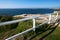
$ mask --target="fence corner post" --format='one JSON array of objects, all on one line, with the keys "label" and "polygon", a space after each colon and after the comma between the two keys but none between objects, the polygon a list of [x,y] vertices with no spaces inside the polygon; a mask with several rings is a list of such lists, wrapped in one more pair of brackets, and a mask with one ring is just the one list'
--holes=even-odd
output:
[{"label": "fence corner post", "polygon": [[58,13],[57,11],[56,20],[58,17]]},{"label": "fence corner post", "polygon": [[33,31],[35,31],[36,25],[36,17],[33,17],[33,29],[34,27]]},{"label": "fence corner post", "polygon": [[49,16],[49,19],[48,24],[50,24],[51,23],[52,15],[51,13]]}]

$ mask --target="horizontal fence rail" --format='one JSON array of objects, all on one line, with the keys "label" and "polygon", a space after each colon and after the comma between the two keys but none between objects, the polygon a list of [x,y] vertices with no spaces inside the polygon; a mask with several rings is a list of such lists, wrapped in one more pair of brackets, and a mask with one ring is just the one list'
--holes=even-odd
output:
[{"label": "horizontal fence rail", "polygon": [[22,21],[29,20],[33,18],[26,18],[22,19],[16,20],[5,22],[0,23],[0,26],[11,24],[16,23]]},{"label": "horizontal fence rail", "polygon": [[15,38],[16,37],[24,34],[34,29],[39,27],[40,26],[41,26],[46,23],[48,23],[48,21],[44,22],[36,27],[35,28],[31,28],[24,31],[11,37],[10,37],[5,40],[10,40]]},{"label": "horizontal fence rail", "polygon": [[[41,26],[46,23],[50,24],[52,19],[53,21],[54,19],[53,20],[51,15],[49,16],[49,20],[46,21],[41,24],[39,24],[36,28],[36,18],[38,17],[34,17],[21,19],[11,21],[3,22],[0,23],[0,26],[11,24],[23,21],[33,19],[33,27],[24,31],[20,33],[10,37],[4,40],[11,40],[15,38],[28,32],[32,30],[36,31],[34,30],[39,27],[40,26]],[[57,20],[58,14],[57,15],[55,19]]]}]

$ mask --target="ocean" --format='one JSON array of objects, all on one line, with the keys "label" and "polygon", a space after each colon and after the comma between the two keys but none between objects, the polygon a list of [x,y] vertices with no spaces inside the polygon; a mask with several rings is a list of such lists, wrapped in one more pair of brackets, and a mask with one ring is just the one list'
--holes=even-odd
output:
[{"label": "ocean", "polygon": [[23,14],[49,14],[54,12],[54,9],[47,9],[49,8],[45,9],[40,8],[42,9],[38,8],[40,9],[31,9],[25,8],[27,9],[22,9],[18,8],[20,9],[0,9],[0,16],[3,15],[7,15],[11,16]]}]

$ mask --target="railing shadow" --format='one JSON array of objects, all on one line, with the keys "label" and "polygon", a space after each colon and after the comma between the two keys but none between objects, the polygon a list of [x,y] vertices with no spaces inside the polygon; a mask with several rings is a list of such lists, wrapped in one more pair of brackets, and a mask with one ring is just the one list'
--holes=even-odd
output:
[{"label": "railing shadow", "polygon": [[55,30],[58,25],[57,25],[54,27],[52,27],[55,23],[51,25],[47,24],[45,24],[41,26],[38,28],[37,27],[35,33],[37,34],[33,36],[28,40],[31,40],[37,36],[49,30],[52,30],[50,32],[39,39],[40,40],[42,40],[49,35]]},{"label": "railing shadow", "polygon": [[50,28],[52,30],[50,32],[39,39],[40,40],[42,40],[49,35],[56,29],[58,25],[54,26],[56,27]]}]

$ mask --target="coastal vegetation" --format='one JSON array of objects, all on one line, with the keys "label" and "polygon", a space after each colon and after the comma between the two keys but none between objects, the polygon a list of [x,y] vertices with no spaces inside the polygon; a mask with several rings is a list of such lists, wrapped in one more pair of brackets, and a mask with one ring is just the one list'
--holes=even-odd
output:
[{"label": "coastal vegetation", "polygon": [[[23,37],[21,38],[20,36],[16,38],[16,40],[22,40],[22,39],[25,40],[26,39],[26,40],[43,40],[44,39],[44,40],[60,40],[59,36],[60,37],[59,33],[60,34],[60,29],[57,26],[56,27],[53,27],[54,24],[49,25],[49,24],[45,24],[41,26],[39,28],[36,28],[36,31],[30,31],[30,32],[28,32],[25,34],[24,35],[21,35]],[[33,24],[32,24],[33,21],[32,20],[22,21],[22,22],[19,22],[14,24],[10,24],[10,25],[4,25],[4,26],[0,26],[0,40],[5,40],[7,38],[14,35],[20,33],[20,32],[24,31],[30,28],[32,28]],[[12,21],[12,20],[21,19],[21,17],[20,18],[13,18],[12,16],[6,16],[5,14],[4,16],[0,16],[0,22]],[[42,23],[36,23],[36,26]],[[55,30],[55,28],[57,29]],[[48,35],[49,33],[50,35]],[[44,36],[45,34],[46,36]],[[57,27],[57,28],[56,27]],[[54,31],[54,32],[53,32]],[[51,34],[50,33],[51,33]],[[46,34],[47,34],[47,35]],[[48,35],[48,36],[47,35]]]}]

